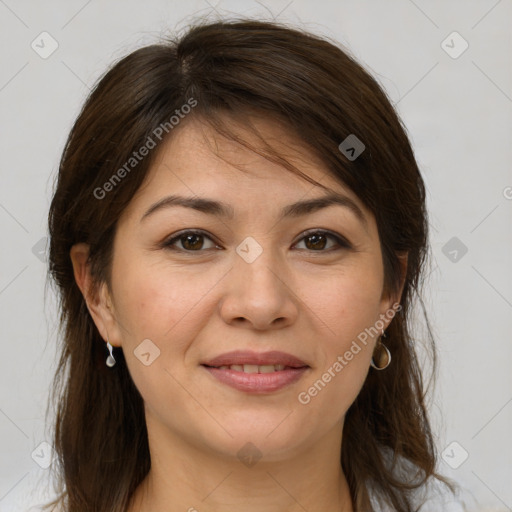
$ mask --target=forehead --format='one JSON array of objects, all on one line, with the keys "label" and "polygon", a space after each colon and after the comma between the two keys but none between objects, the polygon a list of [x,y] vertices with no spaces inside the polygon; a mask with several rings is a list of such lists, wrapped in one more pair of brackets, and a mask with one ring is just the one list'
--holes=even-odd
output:
[{"label": "forehead", "polygon": [[[229,198],[229,202],[247,205],[248,201],[266,206],[291,202],[304,197],[318,197],[327,193],[324,187],[349,197],[369,216],[368,211],[354,193],[338,179],[332,176],[329,170],[319,157],[312,151],[282,122],[258,116],[250,116],[241,122],[231,118],[222,120],[230,130],[249,144],[250,148],[219,133],[201,118],[190,118],[180,124],[169,139],[163,143],[143,184],[132,201],[130,210],[139,210],[150,201],[154,201],[170,193],[179,193],[191,196]],[[258,151],[265,152],[265,144],[269,144],[278,155],[321,185],[316,185],[263,156]],[[247,127],[247,121],[255,128],[256,133]]]}]

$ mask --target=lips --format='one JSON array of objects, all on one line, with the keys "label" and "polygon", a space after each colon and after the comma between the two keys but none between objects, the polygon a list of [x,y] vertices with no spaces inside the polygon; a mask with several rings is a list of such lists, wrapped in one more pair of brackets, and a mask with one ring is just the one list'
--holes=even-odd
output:
[{"label": "lips", "polygon": [[[238,367],[242,366],[247,373],[256,373],[253,367],[268,367],[272,366],[277,367],[299,368],[308,367],[307,363],[290,354],[278,351],[271,351],[262,353],[258,353],[249,351],[235,351],[223,354],[201,364],[205,366],[220,368],[223,367]],[[265,368],[264,371],[257,373],[265,373]],[[245,367],[249,367],[246,371]]]},{"label": "lips", "polygon": [[218,356],[202,364],[212,377],[218,381],[240,391],[248,393],[265,394],[275,392],[290,385],[299,380],[310,367],[303,361],[293,355],[282,352],[275,351],[260,353],[245,351],[235,351]]}]

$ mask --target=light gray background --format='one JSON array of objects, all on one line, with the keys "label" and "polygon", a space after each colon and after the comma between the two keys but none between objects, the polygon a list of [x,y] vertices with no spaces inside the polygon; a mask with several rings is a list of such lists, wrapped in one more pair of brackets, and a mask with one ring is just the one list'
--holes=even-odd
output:
[{"label": "light gray background", "polygon": [[[512,510],[512,340],[512,272],[511,268],[512,236],[512,59],[511,29],[512,5],[510,0],[448,1],[400,0],[386,1],[270,0],[250,1],[195,0],[190,2],[164,1],[32,1],[0,0],[1,67],[0,78],[1,139],[0,224],[2,235],[0,262],[0,310],[2,330],[0,385],[0,511],[27,510],[38,498],[29,496],[34,486],[41,496],[49,470],[40,468],[52,451],[40,442],[52,441],[45,432],[44,415],[55,356],[56,307],[52,293],[45,295],[45,263],[32,250],[46,234],[47,214],[54,178],[65,139],[88,91],[112,61],[142,45],[155,42],[160,34],[185,27],[196,16],[242,15],[288,21],[341,42],[374,74],[390,95],[406,125],[428,188],[434,262],[426,302],[439,346],[441,371],[431,404],[438,447],[453,467],[462,460],[465,451],[470,455],[456,470],[441,459],[440,470],[463,485],[481,506],[478,510]],[[32,41],[39,42],[45,30],[58,42],[58,49],[45,60],[31,48]],[[458,56],[464,42],[451,32],[456,31],[470,46]],[[445,245],[456,236],[455,247]],[[468,248],[462,256],[461,244]]]}]

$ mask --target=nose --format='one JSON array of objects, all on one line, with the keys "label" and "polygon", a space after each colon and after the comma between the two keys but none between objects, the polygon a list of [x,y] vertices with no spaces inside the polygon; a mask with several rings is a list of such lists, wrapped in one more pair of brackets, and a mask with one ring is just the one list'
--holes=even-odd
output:
[{"label": "nose", "polygon": [[256,260],[250,263],[246,262],[243,258],[236,256],[234,265],[228,275],[228,285],[220,306],[220,315],[227,324],[255,330],[263,330],[283,328],[294,323],[298,315],[299,298],[294,290],[293,279],[276,258],[271,254],[272,250],[264,250]]}]

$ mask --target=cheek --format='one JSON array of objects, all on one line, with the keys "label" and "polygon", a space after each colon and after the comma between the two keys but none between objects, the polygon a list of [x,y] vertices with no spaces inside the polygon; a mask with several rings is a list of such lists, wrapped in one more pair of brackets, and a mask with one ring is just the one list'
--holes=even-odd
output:
[{"label": "cheek", "polygon": [[319,410],[327,403],[336,404],[330,408],[331,420],[335,421],[345,413],[357,396],[367,376],[375,340],[375,331],[371,328],[379,318],[382,283],[382,277],[377,267],[369,265],[341,273],[332,273],[330,278],[323,280],[324,286],[311,288],[317,292],[305,295],[308,304],[320,320],[322,342],[319,355],[320,364],[308,385],[304,399],[314,401]]},{"label": "cheek", "polygon": [[333,350],[344,351],[350,346],[350,341],[366,328],[371,327],[379,317],[383,281],[378,267],[368,264],[336,271],[332,271],[319,279],[309,280],[304,285],[301,295],[309,309],[313,312],[324,327],[323,331],[326,335]]},{"label": "cheek", "polygon": [[[132,339],[127,340],[130,344],[140,338],[154,338],[156,343],[163,344],[166,338],[181,339],[176,333],[197,325],[198,313],[201,309],[201,300],[215,284],[215,280],[197,271],[193,272],[185,268],[181,269],[162,265],[149,265],[143,261],[119,259],[116,289],[116,308],[118,319],[126,325]],[[205,318],[202,313],[200,317]]]},{"label": "cheek", "polygon": [[322,417],[325,428],[329,429],[340,423],[359,394],[368,373],[371,354],[370,346],[351,347],[349,342],[343,347],[338,344],[339,351],[334,349],[326,358],[327,362],[323,367],[318,369],[310,381],[301,389],[297,399],[304,415],[304,421],[316,429],[314,417]]}]

